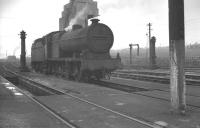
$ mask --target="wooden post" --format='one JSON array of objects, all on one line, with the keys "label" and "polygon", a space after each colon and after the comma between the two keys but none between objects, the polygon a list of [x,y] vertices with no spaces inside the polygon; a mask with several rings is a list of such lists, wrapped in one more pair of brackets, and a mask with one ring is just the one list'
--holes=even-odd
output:
[{"label": "wooden post", "polygon": [[171,103],[173,112],[184,113],[185,113],[186,105],[185,90],[186,92],[185,81],[185,74],[184,70],[185,56],[185,38],[184,19],[184,0],[168,0],[169,8],[169,40],[170,60],[170,81],[171,99]]},{"label": "wooden post", "polygon": [[132,44],[129,44],[130,50],[130,64],[132,64]]},{"label": "wooden post", "polygon": [[152,68],[152,59],[151,54],[152,56],[151,45],[151,31],[152,29],[151,28],[152,24],[150,23],[147,24],[149,33],[148,35],[149,37],[149,68]]},{"label": "wooden post", "polygon": [[137,56],[139,56],[139,44],[135,44],[137,45]]}]

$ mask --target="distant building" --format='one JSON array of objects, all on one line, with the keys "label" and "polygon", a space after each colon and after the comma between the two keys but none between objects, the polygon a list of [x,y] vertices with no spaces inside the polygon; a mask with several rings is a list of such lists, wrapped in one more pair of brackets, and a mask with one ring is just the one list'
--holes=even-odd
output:
[{"label": "distant building", "polygon": [[12,55],[13,56],[7,56],[7,62],[16,62],[17,60],[16,56]]},{"label": "distant building", "polygon": [[88,19],[95,17],[99,15],[99,12],[97,6],[97,2],[92,0],[70,0],[70,3],[66,4],[64,7],[64,11],[62,12],[62,16],[59,20],[59,30],[62,31],[66,29],[64,28],[70,27],[75,24],[78,24],[83,26],[84,27],[88,25]]}]

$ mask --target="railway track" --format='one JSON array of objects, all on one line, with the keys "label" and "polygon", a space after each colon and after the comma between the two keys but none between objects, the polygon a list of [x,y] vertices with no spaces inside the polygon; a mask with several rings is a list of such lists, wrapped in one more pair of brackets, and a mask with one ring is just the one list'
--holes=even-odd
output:
[{"label": "railway track", "polygon": [[[167,99],[162,97],[152,96],[147,94],[147,96],[145,93],[141,93],[139,92],[146,91],[152,91],[151,89],[139,87],[137,87],[121,84],[112,83],[107,81],[89,81],[92,82],[94,84],[98,85],[96,86],[101,86],[118,90],[130,93],[133,93],[137,95],[141,95],[147,97],[154,98],[152,99],[157,99],[165,101],[170,102],[170,99]],[[60,93],[60,89],[58,93],[58,94],[55,95],[59,95],[59,93],[62,95],[67,95],[73,98],[75,98],[75,100],[78,100],[102,109],[116,114],[121,116],[127,119],[128,119],[144,124],[142,123],[146,123],[144,125],[151,127],[154,127],[155,123],[136,116],[131,116],[131,117],[122,113],[118,112],[97,104],[93,102],[87,100],[87,99],[79,97],[72,95],[67,92],[61,91],[61,93]],[[195,108],[200,108],[200,106],[196,105],[192,103],[187,103],[187,107],[188,106]],[[169,90],[161,89],[153,89],[153,90],[157,90],[163,92],[161,91],[169,93]],[[45,86],[43,85],[39,85],[41,84],[33,81],[33,83],[37,85],[38,86]],[[157,126],[160,127],[164,127],[162,126]],[[167,74],[163,74],[163,76],[165,75]],[[192,96],[194,95],[189,95]],[[138,91],[139,93],[137,93]]]},{"label": "railway track", "polygon": [[[153,89],[138,87],[136,87],[123,84],[122,86],[122,84],[114,83],[106,81],[102,81],[92,80],[88,82],[91,83],[101,86],[110,88],[118,90],[123,91],[130,93],[145,91],[150,91]],[[133,73],[136,73],[136,78],[139,78],[139,80],[145,80],[149,81],[162,83],[169,84],[169,78],[158,77],[161,76],[165,76],[165,77],[169,75],[168,73],[158,72],[144,72],[136,71]],[[197,76],[193,75],[187,74],[187,78],[191,78],[191,77],[196,80],[200,79],[198,75]],[[162,89],[158,88],[160,89],[154,89],[152,90],[156,90],[164,92],[169,92],[169,90]],[[134,72],[133,71],[120,71],[123,72],[127,73],[128,76],[129,74]],[[200,97],[192,94],[186,94],[189,96]],[[127,77],[123,73],[123,77],[121,78],[129,78],[129,76]],[[138,76],[137,75],[137,74],[142,74]],[[144,76],[143,74],[148,74]],[[193,106],[196,107],[198,106]],[[150,74],[150,78],[149,76]],[[152,78],[151,76],[152,74]],[[118,75],[117,77],[119,77]],[[147,80],[146,78],[147,76]],[[130,79],[132,79],[131,77]],[[192,85],[194,85],[193,83]],[[155,96],[154,98],[156,98]]]},{"label": "railway track", "polygon": [[88,82],[90,82],[90,83],[101,86],[114,89],[130,93],[141,91],[150,91],[148,89],[137,87],[126,85],[119,84],[105,81],[103,81],[92,80]]},{"label": "railway track", "polygon": [[[169,84],[170,82],[170,78],[169,73],[157,72],[140,71],[116,71],[112,73],[113,78],[114,77],[118,77],[122,78],[138,80],[147,81],[156,82],[165,84]],[[186,84],[196,86],[200,86],[200,75],[194,74],[187,72],[185,76],[186,80]]]},{"label": "railway track", "polygon": [[[32,92],[32,90],[37,90],[36,92],[38,92],[39,89],[43,91],[39,91],[41,93],[44,95],[65,95],[69,96],[75,100],[76,100],[92,105],[96,107],[112,113],[113,113],[122,117],[130,120],[141,124],[151,128],[164,128],[165,126],[160,125],[154,122],[149,121],[135,115],[130,116],[119,112],[103,106],[90,101],[84,98],[76,96],[72,94],[66,93],[65,91],[56,89],[56,88],[49,87],[44,85],[40,83],[38,83],[27,77],[12,71],[6,69],[9,74],[11,74],[15,76],[17,76],[17,78],[22,80],[24,82],[30,86],[32,87],[28,89],[27,89],[31,95],[29,94],[27,94],[32,100],[40,105],[46,110],[52,114],[57,118],[65,123],[68,127],[72,128],[76,128],[79,127],[69,121],[61,115],[57,113],[53,110],[47,106],[42,103],[34,96],[32,95],[41,95],[39,94],[35,94],[35,92]],[[123,91],[127,91],[132,89],[128,87]],[[140,88],[136,88],[141,91],[142,89]],[[33,89],[36,88],[38,89]]]},{"label": "railway track", "polygon": [[[67,128],[79,128],[79,127],[72,123],[61,115],[44,104],[38,100],[37,99],[35,96],[37,96],[44,95],[42,96],[56,94],[60,94],[62,93],[55,90],[48,88],[43,87],[39,84],[33,81],[30,81],[29,79],[19,75],[19,74],[16,73],[8,70],[5,66],[1,66],[0,69],[1,75],[3,76],[9,81],[15,85],[21,93],[25,95],[35,103],[42,107],[45,110],[52,115],[57,119],[61,121],[62,123],[66,125]],[[17,83],[18,83],[19,79],[23,80],[27,82],[26,84],[33,86],[28,88],[20,86],[16,86],[16,82]],[[24,90],[27,89],[26,91]]]},{"label": "railway track", "polygon": [[[183,69],[187,72],[193,72],[200,73],[200,67],[187,67]],[[168,67],[163,68],[165,67],[161,68],[163,67],[161,67],[160,69],[165,70],[170,70],[170,68]]]},{"label": "railway track", "polygon": [[[136,92],[149,91],[157,90],[157,91],[170,93],[170,91],[162,89],[155,89],[149,90],[151,89],[137,87],[128,85],[121,84],[109,82],[107,81],[100,81],[92,80],[94,81],[89,81],[92,83],[98,85],[96,86],[101,86],[114,89],[126,92],[135,94],[140,95],[147,97],[148,97],[152,98],[166,101],[170,102],[170,99],[161,98],[161,97],[152,96],[140,93],[138,93]],[[187,105],[192,107],[199,108],[200,108],[200,106],[199,106],[192,104],[187,103]],[[192,94],[187,94],[187,96],[200,97]]]}]

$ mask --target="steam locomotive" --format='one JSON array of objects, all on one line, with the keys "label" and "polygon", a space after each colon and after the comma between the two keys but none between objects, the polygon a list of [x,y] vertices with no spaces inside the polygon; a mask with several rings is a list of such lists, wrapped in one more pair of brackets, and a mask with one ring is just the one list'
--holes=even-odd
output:
[{"label": "steam locomotive", "polygon": [[32,45],[31,52],[31,66],[35,71],[44,73],[49,74],[61,75],[65,77],[74,79],[78,81],[83,80],[87,80],[91,78],[101,79],[109,76],[112,71],[118,68],[121,64],[121,60],[119,55],[119,53],[115,59],[110,56],[110,49],[112,46],[114,41],[113,32],[107,25],[100,23],[98,19],[91,19],[92,23],[90,26],[83,28],[79,25],[73,25],[72,30],[64,31],[58,31],[52,32],[41,38],[35,40]]}]

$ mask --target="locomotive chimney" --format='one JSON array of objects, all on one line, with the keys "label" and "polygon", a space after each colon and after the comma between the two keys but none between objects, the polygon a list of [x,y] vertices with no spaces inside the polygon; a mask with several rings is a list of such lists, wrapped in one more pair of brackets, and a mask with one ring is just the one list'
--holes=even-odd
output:
[{"label": "locomotive chimney", "polygon": [[96,24],[101,20],[98,19],[91,19],[92,24]]}]

